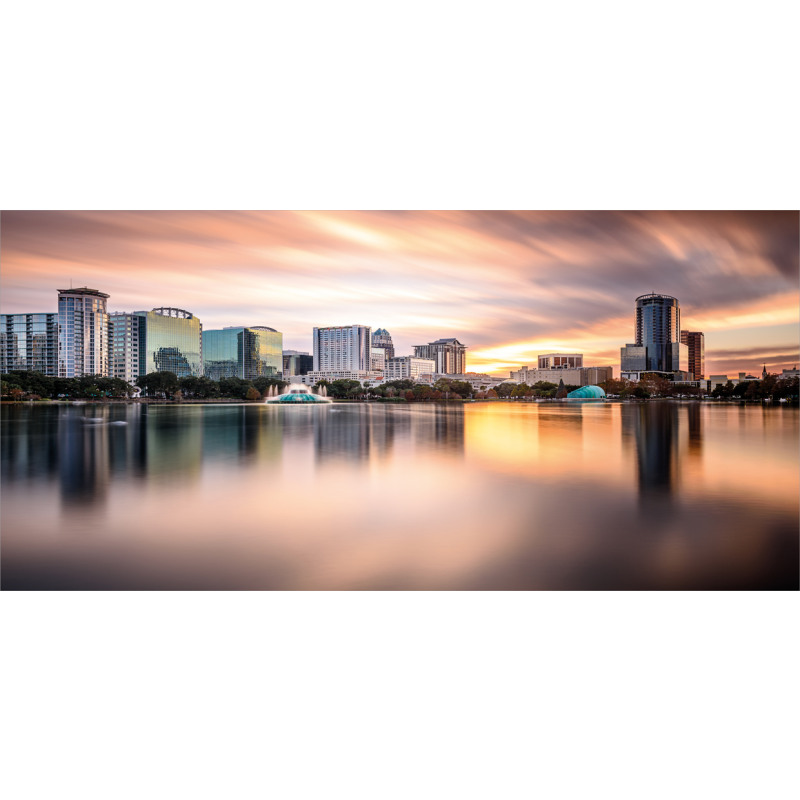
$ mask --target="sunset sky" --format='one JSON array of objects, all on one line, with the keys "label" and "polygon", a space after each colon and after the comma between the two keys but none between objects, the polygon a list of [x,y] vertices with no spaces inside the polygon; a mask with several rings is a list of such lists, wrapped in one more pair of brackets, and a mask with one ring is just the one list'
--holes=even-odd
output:
[{"label": "sunset sky", "polygon": [[412,346],[452,335],[467,344],[467,369],[507,376],[510,369],[535,362],[536,354],[557,351],[584,352],[586,365],[619,365],[619,347],[633,340],[634,298],[652,291],[678,297],[683,328],[705,332],[707,374],[766,368],[774,373],[797,364],[800,335],[798,276],[798,215],[794,212],[535,212],[513,211],[217,212],[7,211],[0,218],[0,278],[2,313],[55,311],[58,288],[88,286],[109,293],[108,310],[131,311],[165,305],[187,309],[199,317],[205,330],[232,325],[267,325],[284,332],[284,348],[310,351],[312,326],[363,324],[390,330],[398,356],[412,353]]}]

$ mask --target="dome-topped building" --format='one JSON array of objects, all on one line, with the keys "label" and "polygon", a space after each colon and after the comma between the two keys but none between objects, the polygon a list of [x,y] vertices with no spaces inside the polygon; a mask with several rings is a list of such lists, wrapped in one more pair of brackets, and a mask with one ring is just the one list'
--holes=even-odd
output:
[{"label": "dome-topped building", "polygon": [[600,387],[595,385],[589,385],[578,388],[567,394],[567,399],[604,399],[606,395],[605,391]]}]

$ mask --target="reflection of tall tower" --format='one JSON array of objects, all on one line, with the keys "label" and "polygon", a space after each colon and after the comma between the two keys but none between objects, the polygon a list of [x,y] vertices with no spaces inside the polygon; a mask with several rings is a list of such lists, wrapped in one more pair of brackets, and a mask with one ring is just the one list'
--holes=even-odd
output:
[{"label": "reflection of tall tower", "polygon": [[465,444],[464,406],[460,405],[437,405],[411,408],[409,413],[411,438],[415,449],[422,450],[431,449],[463,452]]},{"label": "reflection of tall tower", "polygon": [[314,413],[314,435],[315,453],[318,460],[322,461],[339,458],[356,461],[368,461],[372,435],[368,406],[358,405],[342,409],[342,413],[331,414],[332,409],[320,409],[321,413]]},{"label": "reflection of tall tower", "polygon": [[701,404],[693,402],[686,406],[688,426],[688,450],[691,455],[695,456],[700,455],[702,448],[702,431]]},{"label": "reflection of tall tower", "polygon": [[632,431],[636,443],[639,486],[641,496],[659,496],[669,497],[676,487],[677,479],[678,432],[679,426],[678,407],[672,404],[655,402],[635,405],[625,405],[621,407],[622,415],[623,431],[629,435]]},{"label": "reflection of tall tower", "polygon": [[[60,415],[58,429],[58,454],[60,485],[63,502],[67,505],[91,505],[105,499],[109,478],[109,465],[108,428],[105,422],[89,421],[77,414]],[[106,422],[108,409],[102,409]],[[99,409],[92,412],[96,415],[100,413]]]}]

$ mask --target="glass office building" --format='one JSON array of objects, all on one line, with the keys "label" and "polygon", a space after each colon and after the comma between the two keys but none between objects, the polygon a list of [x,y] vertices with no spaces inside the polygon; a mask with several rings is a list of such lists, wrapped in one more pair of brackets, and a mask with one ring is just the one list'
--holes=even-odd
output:
[{"label": "glass office building", "polygon": [[33,313],[31,314],[0,314],[0,372],[4,373],[13,370],[27,370],[40,372],[53,377],[58,374],[58,313]]},{"label": "glass office building", "polygon": [[642,295],[636,299],[636,315],[635,324],[636,346],[646,347],[646,371],[659,372],[672,372],[686,368],[686,356],[681,364],[680,319],[680,310],[678,301],[674,297],[656,294]]},{"label": "glass office building", "polygon": [[189,312],[182,309],[167,307],[160,307],[148,312],[133,312],[144,319],[144,344],[146,352],[144,362],[144,374],[161,371],[171,371],[179,377],[203,375],[202,326],[199,319]]},{"label": "glass office building", "polygon": [[283,370],[283,342],[282,333],[265,326],[254,326],[250,327],[231,327],[203,332],[204,375],[216,381],[224,377],[236,377],[246,380],[253,380],[259,377],[281,377]]}]

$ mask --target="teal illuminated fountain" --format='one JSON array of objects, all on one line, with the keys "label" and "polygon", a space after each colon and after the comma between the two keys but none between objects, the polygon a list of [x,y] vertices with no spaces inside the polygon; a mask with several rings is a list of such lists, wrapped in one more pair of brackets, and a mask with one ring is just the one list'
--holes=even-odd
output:
[{"label": "teal illuminated fountain", "polygon": [[[328,396],[319,395],[312,393],[308,387],[301,384],[291,384],[286,392],[274,397],[267,397],[266,402],[270,404],[323,404],[333,402]],[[324,386],[322,391],[325,391]]]}]

